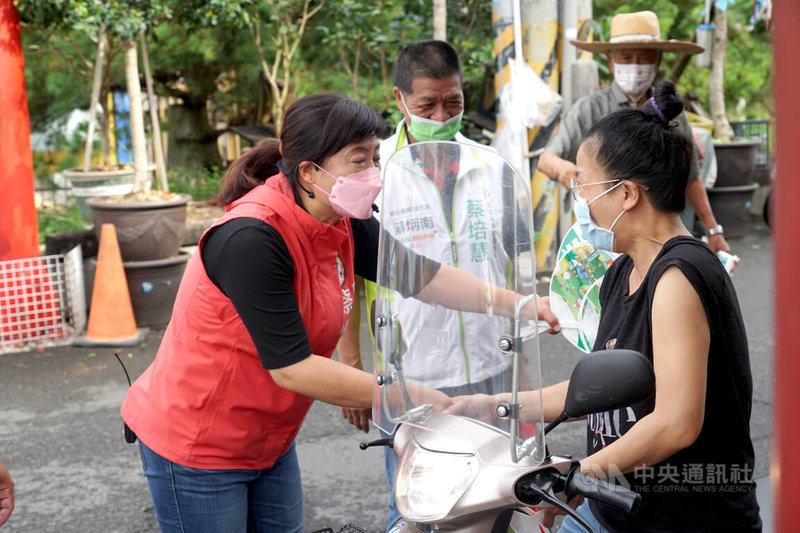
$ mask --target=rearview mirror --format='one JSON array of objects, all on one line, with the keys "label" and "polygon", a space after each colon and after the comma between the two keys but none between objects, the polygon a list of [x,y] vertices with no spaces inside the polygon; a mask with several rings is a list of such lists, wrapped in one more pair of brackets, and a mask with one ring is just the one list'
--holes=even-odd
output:
[{"label": "rearview mirror", "polygon": [[602,350],[587,355],[576,365],[571,376],[564,408],[566,415],[571,418],[581,417],[593,413],[625,407],[644,400],[655,390],[655,378],[651,362],[640,353],[632,350]]},{"label": "rearview mirror", "polygon": [[594,413],[626,407],[646,399],[655,391],[655,378],[651,362],[640,353],[632,350],[617,349],[596,351],[582,358],[573,370],[570,380],[563,413],[545,428],[546,433],[566,419],[582,417]]}]

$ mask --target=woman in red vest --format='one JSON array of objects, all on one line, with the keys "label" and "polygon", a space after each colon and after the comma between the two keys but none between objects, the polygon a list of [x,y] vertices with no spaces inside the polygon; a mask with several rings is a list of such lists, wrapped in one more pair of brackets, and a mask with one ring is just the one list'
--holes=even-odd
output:
[{"label": "woman in red vest", "polygon": [[[171,317],[155,361],[130,388],[121,415],[139,439],[143,465],[162,531],[250,532],[302,532],[302,490],[294,439],[314,399],[345,407],[371,407],[372,375],[329,359],[352,310],[354,273],[375,280],[379,226],[371,214],[373,201],[380,189],[378,139],[386,125],[377,113],[365,105],[332,93],[299,98],[287,111],[280,140],[266,140],[238,159],[228,170],[215,202],[226,207],[225,215],[203,235],[183,277]],[[471,300],[464,280],[458,280],[460,291],[450,291],[457,270],[417,257],[429,285],[408,288],[405,295],[477,312],[485,302],[485,285],[477,283]],[[449,405],[449,398],[437,391],[419,391],[438,411]],[[504,293],[493,305],[513,316],[514,298]]]},{"label": "woman in red vest", "polygon": [[[363,104],[330,93],[301,98],[288,109],[279,143],[275,138],[263,142],[238,159],[226,174],[215,203],[227,207],[224,216],[203,235],[182,279],[171,319],[154,362],[132,386],[122,407],[123,418],[140,439],[143,464],[162,531],[302,531],[302,492],[294,439],[314,399],[349,407],[370,407],[372,398],[372,376],[330,359],[353,305],[354,248],[378,245],[365,224],[351,224],[350,215],[370,219],[372,201],[380,188],[378,161],[378,136],[386,126],[378,114]],[[374,250],[371,261],[355,261],[356,273],[374,278]]]}]

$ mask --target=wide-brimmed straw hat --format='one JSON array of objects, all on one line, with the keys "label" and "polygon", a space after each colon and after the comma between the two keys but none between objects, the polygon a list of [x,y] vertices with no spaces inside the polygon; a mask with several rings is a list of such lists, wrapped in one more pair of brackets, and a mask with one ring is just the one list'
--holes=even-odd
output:
[{"label": "wide-brimmed straw hat", "polygon": [[650,10],[631,13],[619,14],[613,17],[610,26],[610,41],[597,41],[593,42],[574,40],[569,42],[580,49],[595,53],[604,53],[620,49],[656,49],[666,52],[672,52],[686,54],[697,54],[703,52],[704,48],[692,42],[661,39],[659,23],[656,14]]}]

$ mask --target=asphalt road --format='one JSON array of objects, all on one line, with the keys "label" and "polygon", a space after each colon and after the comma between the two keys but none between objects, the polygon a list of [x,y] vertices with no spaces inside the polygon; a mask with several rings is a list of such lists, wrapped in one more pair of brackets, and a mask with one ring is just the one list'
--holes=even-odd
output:
[{"label": "asphalt road", "polygon": [[[0,355],[0,456],[16,481],[17,508],[2,532],[82,532],[154,532],[158,529],[136,446],[123,442],[119,410],[127,385],[123,372],[109,348],[60,347],[34,352]],[[381,449],[358,450],[358,442],[366,438],[378,438],[374,428],[368,436],[358,432],[342,419],[338,408],[316,402],[297,440],[304,485],[306,532],[330,526],[335,531],[350,521],[372,532],[383,531],[387,491]],[[733,276],[748,332],[754,385],[751,431],[756,449],[756,478],[767,476],[772,432],[773,389],[773,303],[772,238],[763,224],[751,223],[745,238],[729,243],[742,260]],[[558,336],[541,341],[542,368],[545,385],[565,379],[581,354]],[[153,330],[140,346],[118,350],[133,378],[139,375],[153,359],[163,330]],[[557,453],[581,456],[584,449],[584,426],[579,424],[561,426],[548,437],[550,449]]]}]

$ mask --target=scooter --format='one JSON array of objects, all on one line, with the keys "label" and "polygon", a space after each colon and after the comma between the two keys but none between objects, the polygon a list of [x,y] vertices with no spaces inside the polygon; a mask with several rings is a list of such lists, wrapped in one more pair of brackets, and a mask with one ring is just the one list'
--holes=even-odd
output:
[{"label": "scooter", "polygon": [[[363,449],[378,445],[392,445],[400,461],[395,482],[396,505],[405,519],[404,532],[451,531],[466,533],[545,532],[535,508],[555,507],[572,516],[589,531],[593,529],[565,503],[577,494],[611,504],[633,514],[642,496],[616,484],[581,474],[576,460],[549,453],[545,435],[566,419],[630,405],[648,397],[654,389],[654,373],[649,361],[640,354],[625,350],[604,350],[586,356],[574,367],[562,415],[545,427],[541,405],[541,380],[535,288],[535,261],[531,244],[533,233],[529,187],[512,166],[491,149],[448,142],[414,143],[397,151],[383,168],[384,190],[380,208],[382,231],[380,240],[376,299],[370,312],[375,342],[373,422],[395,438],[361,444]],[[448,309],[438,301],[420,302],[404,296],[410,287],[421,288],[432,282],[429,269],[422,267],[420,257],[459,268],[460,274],[479,280],[485,291],[472,301],[484,302],[468,312]],[[422,391],[438,388],[470,395],[471,383],[481,382],[489,394],[502,394],[503,401],[479,403],[485,410],[458,414],[437,413]],[[514,303],[512,313],[499,304],[511,295]],[[452,287],[457,292],[469,291],[474,282]],[[419,255],[399,253],[398,243]]]}]

